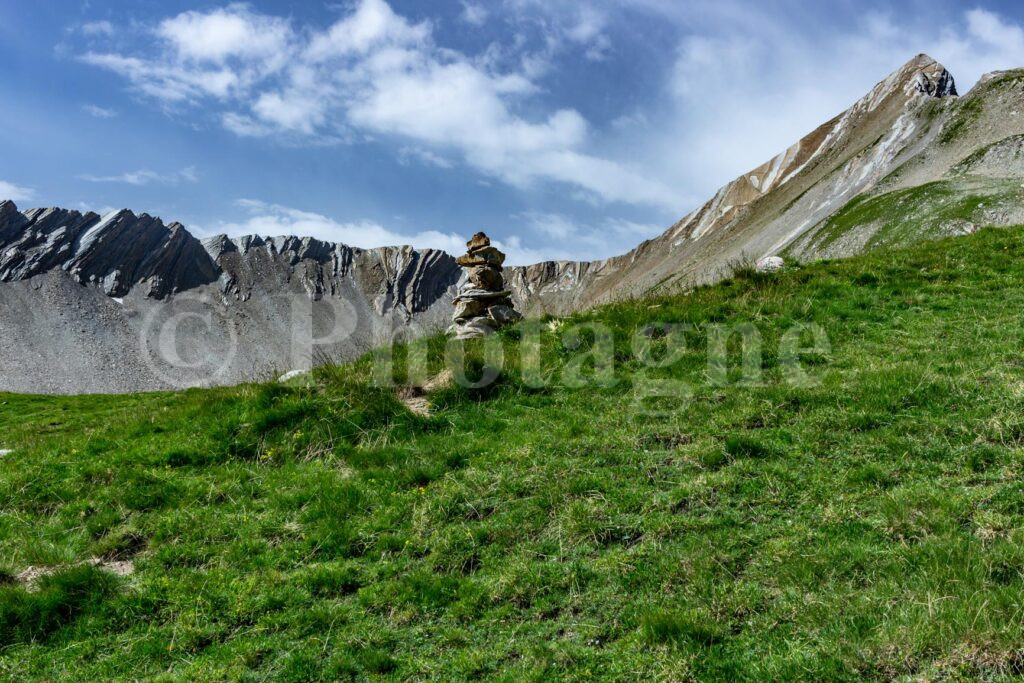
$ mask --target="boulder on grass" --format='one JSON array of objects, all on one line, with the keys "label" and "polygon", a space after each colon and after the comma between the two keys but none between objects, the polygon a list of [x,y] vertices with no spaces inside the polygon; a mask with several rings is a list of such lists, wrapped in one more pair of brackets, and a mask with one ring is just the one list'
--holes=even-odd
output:
[{"label": "boulder on grass", "polygon": [[781,257],[775,256],[766,256],[758,259],[755,265],[756,272],[761,273],[767,273],[781,271],[785,266],[785,262]]}]

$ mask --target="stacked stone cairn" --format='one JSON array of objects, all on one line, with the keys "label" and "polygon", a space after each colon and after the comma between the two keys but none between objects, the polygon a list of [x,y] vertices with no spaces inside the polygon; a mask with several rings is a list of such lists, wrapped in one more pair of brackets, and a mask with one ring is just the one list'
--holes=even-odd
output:
[{"label": "stacked stone cairn", "polygon": [[453,324],[449,331],[455,334],[456,339],[467,339],[486,336],[507,325],[517,322],[522,316],[514,310],[510,291],[505,289],[502,272],[505,255],[491,244],[489,239],[483,232],[475,234],[467,243],[468,253],[455,260],[457,264],[467,270],[467,278],[462,284],[454,301]]}]

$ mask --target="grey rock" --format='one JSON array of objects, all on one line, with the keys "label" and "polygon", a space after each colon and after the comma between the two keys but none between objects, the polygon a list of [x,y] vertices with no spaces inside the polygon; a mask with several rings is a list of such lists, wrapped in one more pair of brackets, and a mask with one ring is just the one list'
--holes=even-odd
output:
[{"label": "grey rock", "polygon": [[54,208],[29,210],[22,215],[12,202],[6,201],[0,204],[0,282],[24,280],[56,268],[64,270],[80,283],[100,286],[109,296],[124,297],[133,287],[142,286],[148,297],[160,298],[214,281],[217,276],[216,267],[199,242],[177,223],[166,226],[159,220],[146,214],[136,215],[125,209],[101,217],[94,213],[83,213]]},{"label": "grey rock", "polygon": [[468,319],[455,321],[449,331],[449,333],[454,333],[455,339],[464,340],[488,336],[494,333],[498,326],[494,321],[487,317],[478,317]]},{"label": "grey rock", "polygon": [[509,305],[501,304],[490,306],[487,310],[487,315],[494,324],[498,328],[513,324],[522,319],[522,315],[517,312]]},{"label": "grey rock", "polygon": [[782,270],[785,266],[785,262],[781,257],[775,256],[765,256],[755,262],[755,271],[761,273],[768,273]]},{"label": "grey rock", "polygon": [[199,242],[178,223],[168,225],[148,215],[119,210],[106,216],[59,209],[18,210],[12,201],[0,202],[0,379],[0,390],[34,393],[120,392],[226,384],[265,378],[278,366],[300,368],[327,359],[347,361],[380,344],[446,329],[461,272],[451,256],[441,251],[394,247],[364,250],[310,238],[249,236],[236,238],[218,236]]}]

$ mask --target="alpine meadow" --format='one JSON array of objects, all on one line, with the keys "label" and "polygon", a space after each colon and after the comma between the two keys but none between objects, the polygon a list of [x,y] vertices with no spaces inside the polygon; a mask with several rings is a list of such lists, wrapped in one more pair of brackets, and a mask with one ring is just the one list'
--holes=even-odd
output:
[{"label": "alpine meadow", "polygon": [[56,2],[33,7],[0,4],[0,135],[0,605],[0,681],[781,681],[1006,682],[1024,680],[1024,12],[1008,0],[912,2],[497,0],[194,3]]}]

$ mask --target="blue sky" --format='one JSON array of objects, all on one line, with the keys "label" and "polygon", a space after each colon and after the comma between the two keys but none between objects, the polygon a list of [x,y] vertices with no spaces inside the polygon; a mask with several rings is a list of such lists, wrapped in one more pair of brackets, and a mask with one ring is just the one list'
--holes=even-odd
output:
[{"label": "blue sky", "polygon": [[403,243],[459,250],[467,236],[482,228],[502,243],[515,264],[550,258],[597,258],[621,253],[666,229],[729,180],[765,160],[847,106],[915,54],[926,51],[952,71],[963,93],[986,71],[1024,66],[1024,9],[1019,2],[840,2],[623,0],[619,2],[543,0],[283,2],[215,3],[142,0],[98,2],[0,0],[0,193],[26,206],[53,205],[101,211],[124,206],[182,222],[196,234],[306,234],[364,247]]}]

